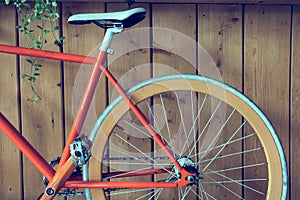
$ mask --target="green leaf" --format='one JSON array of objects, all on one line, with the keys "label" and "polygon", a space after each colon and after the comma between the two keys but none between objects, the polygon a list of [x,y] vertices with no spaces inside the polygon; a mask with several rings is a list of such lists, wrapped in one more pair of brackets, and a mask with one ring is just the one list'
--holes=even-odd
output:
[{"label": "green leaf", "polygon": [[36,45],[40,45],[41,43],[41,42],[37,40],[33,40],[33,43]]},{"label": "green leaf", "polygon": [[51,30],[44,30],[44,34],[46,35],[51,32],[49,31]]},{"label": "green leaf", "polygon": [[39,63],[35,63],[33,66],[41,68],[43,66]]},{"label": "green leaf", "polygon": [[37,21],[41,19],[41,17],[36,15],[32,17],[32,20]]},{"label": "green leaf", "polygon": [[37,25],[37,29],[38,27],[41,31],[42,30],[44,29],[39,25]]},{"label": "green leaf", "polygon": [[29,9],[31,8],[30,4],[23,4],[23,6]]},{"label": "green leaf", "polygon": [[59,26],[56,26],[52,29],[55,30],[59,30]]},{"label": "green leaf", "polygon": [[60,45],[62,43],[58,40],[55,40],[54,43],[56,45]]},{"label": "green leaf", "polygon": [[52,1],[52,6],[55,7],[57,7],[57,3],[54,1],[53,3]]},{"label": "green leaf", "polygon": [[23,78],[24,78],[28,76],[27,74],[20,74],[20,77]]},{"label": "green leaf", "polygon": [[26,59],[27,62],[33,65],[34,64],[32,60],[28,59]]},{"label": "green leaf", "polygon": [[34,102],[38,102],[39,100],[38,96],[37,98],[36,96],[33,100]]},{"label": "green leaf", "polygon": [[8,5],[9,5],[10,1],[11,0],[5,0],[5,4]]},{"label": "green leaf", "polygon": [[35,82],[36,78],[32,76],[29,76],[28,79],[30,81]]}]

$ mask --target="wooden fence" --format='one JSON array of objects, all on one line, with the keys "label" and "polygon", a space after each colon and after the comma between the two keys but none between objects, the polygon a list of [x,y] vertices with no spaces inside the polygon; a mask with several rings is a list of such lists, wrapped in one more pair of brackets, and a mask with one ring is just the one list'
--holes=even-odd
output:
[{"label": "wooden fence", "polygon": [[[300,7],[295,0],[293,5],[232,4],[178,3],[137,3],[133,6],[141,6],[148,10],[146,19],[135,27],[161,27],[180,32],[199,42],[214,60],[224,81],[242,91],[254,101],[267,114],[279,135],[284,148],[289,167],[289,199],[300,199],[300,151],[298,145],[300,145],[300,41]],[[27,71],[25,59],[10,55],[0,54],[0,110],[49,161],[60,154],[72,121],[72,97],[75,78],[80,65],[50,61],[45,61],[41,70],[41,74],[36,83],[36,89],[42,100],[36,103],[25,100],[31,95],[31,90],[27,82],[20,78],[20,74]],[[0,199],[36,199],[44,188],[41,176],[28,161],[2,133],[0,139]],[[113,11],[126,9],[127,5],[121,2],[117,3],[93,2],[68,2],[58,3],[61,15],[60,32],[66,37],[63,47],[64,52],[87,55],[96,47],[104,32],[94,25],[78,26],[68,25],[66,21],[69,16],[76,13]],[[135,66],[150,62],[159,63],[173,67],[182,72],[190,73],[181,59],[164,53],[145,49],[137,51],[128,52],[111,64],[114,74],[118,77]],[[15,27],[18,22],[16,12],[12,6],[6,6],[1,1],[0,6],[0,43],[20,46],[24,44],[22,36],[16,31]],[[106,95],[112,90],[108,88],[101,91],[102,103],[97,102],[97,112],[102,111],[107,100]],[[146,38],[139,36],[124,43],[114,44],[115,48],[127,45],[134,45]],[[59,51],[57,47],[48,45],[50,50]],[[146,39],[154,43],[160,39],[153,36],[153,41]],[[180,68],[176,68],[175,63],[180,63]]]}]

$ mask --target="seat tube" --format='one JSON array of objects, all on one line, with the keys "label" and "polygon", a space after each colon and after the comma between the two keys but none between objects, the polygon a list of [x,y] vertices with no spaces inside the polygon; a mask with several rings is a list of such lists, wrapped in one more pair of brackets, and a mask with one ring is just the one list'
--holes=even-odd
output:
[{"label": "seat tube", "polygon": [[101,67],[98,66],[104,66],[109,48],[112,40],[113,35],[122,32],[123,29],[122,24],[116,24],[115,28],[111,28],[107,29],[95,63],[94,62],[93,70],[90,77],[79,105],[78,110],[75,116],[74,121],[72,126],[64,149],[61,158],[61,160],[58,166],[59,170],[67,160],[70,155],[70,145],[79,134],[81,130],[88,111],[89,107],[94,95],[95,91],[101,72]]},{"label": "seat tube", "polygon": [[107,53],[103,51],[99,51],[98,55],[89,79],[87,84],[76,114],[67,140],[66,143],[65,147],[62,154],[60,163],[59,164],[58,169],[60,169],[66,161],[70,155],[70,145],[78,135],[79,135],[85,120],[87,114],[97,86],[100,77],[101,71],[99,67],[97,66],[102,65],[104,65],[106,59]]}]

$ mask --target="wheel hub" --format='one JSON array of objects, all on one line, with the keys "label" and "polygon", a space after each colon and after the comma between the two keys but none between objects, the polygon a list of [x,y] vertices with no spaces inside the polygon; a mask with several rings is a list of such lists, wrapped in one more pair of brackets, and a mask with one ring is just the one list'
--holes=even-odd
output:
[{"label": "wheel hub", "polygon": [[[177,159],[178,163],[188,172],[196,175],[194,176],[187,176],[186,179],[188,181],[192,184],[196,184],[199,180],[200,178],[201,180],[200,173],[198,171],[196,164],[189,158],[185,157],[179,157],[181,158]],[[182,178],[181,177],[181,174],[179,169],[176,167],[174,167],[175,174],[176,174],[178,179]]]}]

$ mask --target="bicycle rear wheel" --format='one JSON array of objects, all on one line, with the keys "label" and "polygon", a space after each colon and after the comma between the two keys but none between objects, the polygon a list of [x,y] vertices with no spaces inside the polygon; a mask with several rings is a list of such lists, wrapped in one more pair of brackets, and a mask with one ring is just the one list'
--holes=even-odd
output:
[{"label": "bicycle rear wheel", "polygon": [[[238,91],[225,84],[205,77],[193,75],[170,75],[152,79],[142,83],[129,90],[128,94],[133,101],[145,114],[151,122],[156,131],[164,138],[172,149],[176,158],[183,167],[197,174],[197,180],[195,184],[176,188],[104,189],[91,190],[94,199],[194,199],[285,199],[287,190],[287,169],[283,150],[276,132],[266,117],[251,101]],[[170,161],[159,148],[122,99],[118,98],[110,105],[98,120],[91,134],[91,138],[94,142],[92,150],[93,157],[90,161],[89,168],[89,174],[90,180],[114,181],[175,182],[180,179],[180,174]],[[159,174],[135,175],[139,173],[152,170]]]}]

